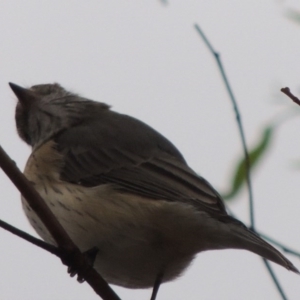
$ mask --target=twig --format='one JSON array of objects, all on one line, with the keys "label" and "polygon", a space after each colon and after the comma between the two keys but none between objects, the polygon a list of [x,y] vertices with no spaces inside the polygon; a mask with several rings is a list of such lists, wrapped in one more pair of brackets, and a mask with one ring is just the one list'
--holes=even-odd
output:
[{"label": "twig", "polygon": [[0,221],[0,227],[27,241],[38,247],[42,248],[42,249],[47,251],[61,258],[61,252],[58,248],[39,239],[9,224],[8,223],[1,220]]},{"label": "twig", "polygon": [[300,99],[295,96],[291,93],[289,88],[287,87],[283,88],[282,87],[281,92],[283,92],[285,94],[297,104],[300,105]]},{"label": "twig", "polygon": [[243,128],[241,119],[241,115],[238,108],[237,102],[234,95],[225,72],[223,65],[220,58],[220,53],[216,52],[209,41],[200,28],[198,24],[195,24],[195,28],[204,41],[206,45],[212,54],[214,56],[221,74],[222,78],[224,82],[235,112],[236,117],[243,148],[245,159],[246,175],[246,179],[248,188],[249,198],[249,202],[250,220],[251,228],[253,231],[255,227],[254,216],[254,211],[253,194],[250,173],[250,161],[249,154],[247,148],[245,136]]},{"label": "twig", "polygon": [[[237,102],[235,98],[227,77],[222,63],[220,57],[219,53],[216,52],[207,38],[201,29],[198,24],[194,24],[195,28],[216,60],[217,64],[223,80],[232,103],[234,109],[239,130],[243,148],[245,159],[246,175],[247,187],[248,185],[249,201],[250,223],[251,224],[250,229],[256,232],[255,228],[254,215],[254,211],[253,194],[250,173],[250,160],[248,151],[244,132],[241,119],[241,115],[238,108]],[[269,263],[264,259],[263,259],[271,277],[272,277],[274,283],[278,291],[281,295],[283,300],[287,299],[282,289],[276,276],[270,267]]]},{"label": "twig", "polygon": [[280,294],[282,299],[285,300],[287,300],[287,298],[284,292],[282,287],[281,287],[280,283],[275,274],[268,260],[264,259],[263,260],[265,265],[269,273],[272,278],[273,281],[276,286],[277,289]]},{"label": "twig", "polygon": [[84,278],[99,296],[106,300],[120,300],[120,299],[101,276],[91,267],[87,259],[80,251],[67,234],[43,200],[23,174],[20,171],[15,164],[0,146],[0,166],[24,197],[32,208],[42,221],[58,245],[63,257],[62,261],[69,266],[71,266],[77,270],[79,275]]}]

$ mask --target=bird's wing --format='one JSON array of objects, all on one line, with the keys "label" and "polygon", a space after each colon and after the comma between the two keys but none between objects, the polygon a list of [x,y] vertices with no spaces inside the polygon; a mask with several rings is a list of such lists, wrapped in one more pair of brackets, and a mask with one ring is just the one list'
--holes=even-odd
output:
[{"label": "bird's wing", "polygon": [[220,196],[206,180],[196,174],[186,163],[179,151],[165,138],[149,126],[133,118],[110,111],[108,111],[98,118],[66,130],[55,137],[56,148],[64,157],[64,163],[60,174],[61,180],[89,187],[93,187],[103,184],[112,184],[114,188],[126,193],[131,193],[152,199],[183,202],[188,203],[221,219],[228,216]]}]

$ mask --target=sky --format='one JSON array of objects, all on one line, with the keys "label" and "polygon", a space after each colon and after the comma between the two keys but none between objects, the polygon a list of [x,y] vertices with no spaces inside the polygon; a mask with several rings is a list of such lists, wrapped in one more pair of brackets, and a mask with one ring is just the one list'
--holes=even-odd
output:
[{"label": "sky", "polygon": [[[233,110],[213,57],[195,30],[194,23],[198,23],[215,48],[220,53],[240,109],[247,141],[250,146],[256,143],[264,126],[285,112],[293,110],[295,115],[284,122],[277,130],[271,149],[253,175],[253,189],[257,229],[300,252],[299,219],[300,204],[299,197],[300,171],[295,162],[300,159],[299,126],[298,107],[280,93],[280,87],[289,86],[295,94],[300,94],[300,62],[299,58],[300,40],[300,25],[287,18],[287,11],[292,8],[300,11],[299,1],[177,0],[169,0],[167,5],[158,0],[146,1],[96,1],[0,0],[0,123],[0,144],[22,170],[32,150],[17,136],[14,120],[15,98],[7,83],[11,81],[22,86],[58,82],[63,86],[88,98],[110,104],[114,110],[130,115],[142,120],[163,134],[178,147],[191,167],[208,180],[220,192],[227,191],[236,160],[242,156],[242,150]],[[231,299],[281,299],[259,257],[249,252],[234,250],[201,252],[187,271],[177,280],[162,285],[157,299]],[[0,298],[8,300],[23,299],[99,299],[87,284],[78,284],[75,279],[68,276],[66,269],[57,258],[0,229],[0,267],[1,273]],[[0,219],[36,236],[22,212],[19,193],[1,171],[0,173]],[[273,268],[289,299],[300,299],[300,277],[272,263]],[[249,210],[247,192],[243,191],[228,205],[238,218],[249,225]],[[151,290],[133,290],[112,286],[123,300],[150,299]],[[300,269],[300,262],[298,258],[288,255],[289,259]]]}]

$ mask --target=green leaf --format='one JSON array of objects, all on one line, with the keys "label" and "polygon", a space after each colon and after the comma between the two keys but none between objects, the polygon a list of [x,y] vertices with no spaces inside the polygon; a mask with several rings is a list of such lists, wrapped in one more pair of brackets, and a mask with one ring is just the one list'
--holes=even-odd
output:
[{"label": "green leaf", "polygon": [[300,168],[300,161],[298,158],[297,160],[293,160],[292,164],[291,162],[291,167],[296,170],[299,170]]},{"label": "green leaf", "polygon": [[[270,145],[275,127],[273,126],[267,126],[263,131],[259,141],[249,152],[250,171],[256,166],[266,152]],[[231,188],[229,192],[221,196],[226,200],[230,200],[234,198],[240,190],[246,183],[246,165],[245,158],[240,159],[236,166],[234,175],[231,184]]]},{"label": "green leaf", "polygon": [[289,9],[286,13],[287,18],[291,20],[292,21],[299,23],[300,23],[300,12],[293,9]]}]

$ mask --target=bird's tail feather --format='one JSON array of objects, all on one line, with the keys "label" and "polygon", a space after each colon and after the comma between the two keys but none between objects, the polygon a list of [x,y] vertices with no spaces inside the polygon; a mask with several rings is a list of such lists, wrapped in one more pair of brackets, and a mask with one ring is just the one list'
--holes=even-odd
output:
[{"label": "bird's tail feather", "polygon": [[289,270],[294,272],[300,274],[300,273],[296,267],[283,255],[271,245],[262,239],[259,235],[248,229],[244,227],[237,225],[231,226],[231,230],[234,236],[234,245],[236,241],[236,248],[242,248],[248,250],[261,256],[282,266]]}]

